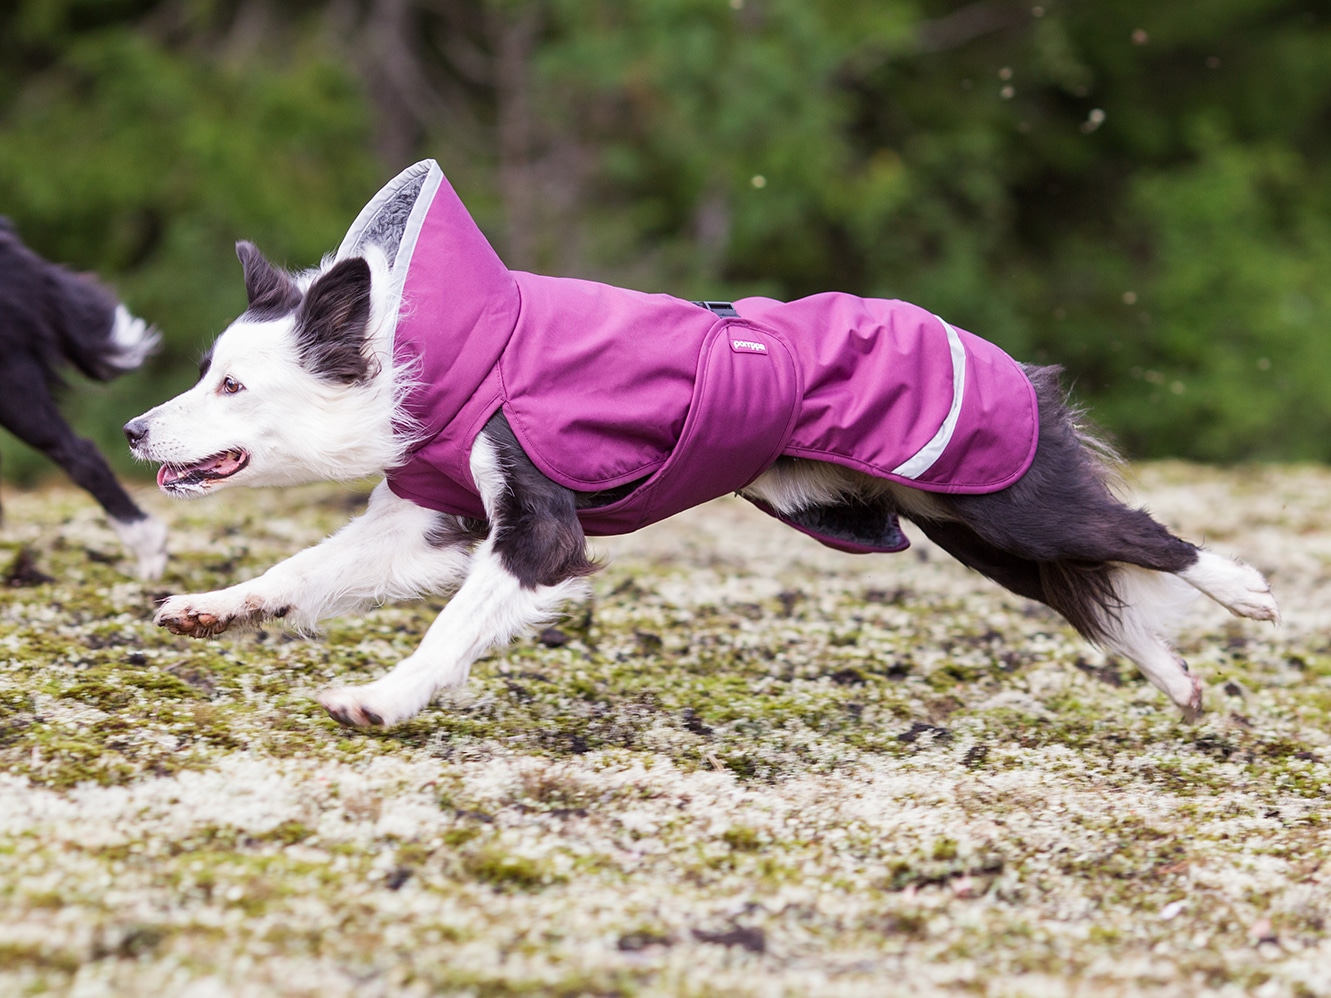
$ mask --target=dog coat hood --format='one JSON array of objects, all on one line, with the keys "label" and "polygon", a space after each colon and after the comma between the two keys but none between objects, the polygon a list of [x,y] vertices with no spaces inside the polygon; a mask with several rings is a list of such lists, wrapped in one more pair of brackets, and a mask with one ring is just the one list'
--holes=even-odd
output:
[{"label": "dog coat hood", "polygon": [[[395,303],[394,363],[412,379],[404,408],[421,429],[406,463],[387,474],[395,494],[430,509],[479,519],[486,515],[469,467],[471,446],[487,420],[501,408],[525,451],[541,472],[560,485],[587,494],[617,489],[615,502],[577,512],[589,536],[628,532],[747,485],[783,455],[831,462],[928,491],[960,493],[996,492],[1018,480],[1032,461],[1039,433],[1035,391],[1018,364],[996,347],[910,304],[830,292],[787,303],[760,297],[735,301],[733,317],[672,296],[508,270],[492,249],[433,160],[426,160],[395,177],[361,212],[336,255],[341,259],[377,243],[387,255],[401,300]],[[879,516],[834,523],[798,516],[780,518],[832,546],[851,551],[901,550],[906,538]]]}]

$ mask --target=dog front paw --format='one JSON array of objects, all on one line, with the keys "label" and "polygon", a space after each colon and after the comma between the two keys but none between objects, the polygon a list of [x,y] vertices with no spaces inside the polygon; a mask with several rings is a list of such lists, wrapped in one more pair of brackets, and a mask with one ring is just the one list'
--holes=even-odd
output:
[{"label": "dog front paw", "polygon": [[391,723],[378,709],[366,702],[362,692],[365,688],[341,687],[324,691],[316,698],[333,719],[343,726],[359,728],[376,727],[384,727]]},{"label": "dog front paw", "polygon": [[236,611],[220,608],[215,594],[183,595],[170,597],[158,610],[153,622],[174,634],[199,638],[208,638],[223,632],[236,623],[240,616]]}]

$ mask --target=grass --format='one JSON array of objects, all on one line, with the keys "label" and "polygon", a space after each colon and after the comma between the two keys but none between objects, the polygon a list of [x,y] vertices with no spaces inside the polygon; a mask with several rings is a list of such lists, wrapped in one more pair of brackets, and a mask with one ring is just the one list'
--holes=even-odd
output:
[{"label": "grass", "polygon": [[1330,508],[1331,471],[1308,467],[1216,470],[1156,464],[1138,470],[1137,492],[1168,523],[1270,573],[1286,616],[1281,629],[1238,621],[1199,601],[1179,646],[1208,684],[1206,718],[1189,726],[1129,667],[1090,650],[1058,619],[972,576],[922,543],[906,554],[858,559],[827,551],[732,500],[713,504],[636,535],[593,543],[611,559],[592,600],[551,631],[496,653],[418,718],[388,732],[347,732],[327,718],[310,697],[326,684],[374,678],[411,650],[440,603],[398,604],[330,623],[320,640],[297,639],[278,629],[197,643],[152,627],[153,600],[247,578],[344,523],[365,496],[333,487],[225,495],[199,504],[153,505],[173,526],[167,578],[147,585],[128,578],[114,537],[86,496],[65,487],[6,492],[0,575],[24,584],[0,587],[0,994],[511,995],[1331,995],[1331,812]]}]

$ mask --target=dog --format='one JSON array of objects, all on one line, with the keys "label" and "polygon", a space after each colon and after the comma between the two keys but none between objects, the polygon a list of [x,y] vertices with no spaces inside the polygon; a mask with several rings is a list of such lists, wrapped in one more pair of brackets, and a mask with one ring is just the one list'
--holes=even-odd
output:
[{"label": "dog", "polygon": [[792,526],[845,551],[896,551],[907,545],[897,523],[902,516],[962,563],[1018,594],[1050,605],[1091,641],[1130,660],[1190,719],[1202,711],[1203,686],[1168,643],[1184,596],[1200,591],[1239,616],[1276,622],[1279,608],[1257,570],[1195,546],[1114,496],[1111,457],[1067,401],[1056,368],[1019,365],[996,348],[906,303],[828,295],[793,301],[692,302],[581,281],[510,272],[494,253],[432,160],[405,170],[365,207],[339,248],[315,269],[294,275],[275,268],[251,243],[238,243],[249,307],[218,337],[202,362],[198,384],[124,426],[134,456],[160,465],[157,482],[166,494],[192,498],[234,485],[279,485],[384,475],[361,518],[256,578],[215,592],[171,596],[158,609],[155,622],[174,633],[202,638],[281,617],[299,630],[385,600],[448,592],[452,597],[412,654],[374,682],[324,691],[318,699],[335,720],[354,727],[393,725],[422,711],[440,689],[461,684],[479,655],[556,617],[598,567],[586,553],[586,535],[622,533],[732,490]]},{"label": "dog", "polygon": [[140,509],[122,487],[93,443],[76,435],[58,411],[56,397],[63,386],[61,369],[71,366],[92,379],[106,382],[139,367],[159,344],[159,334],[143,320],[135,317],[92,277],[74,273],[35,254],[21,242],[10,222],[0,217],[0,387],[0,425],[56,463],[102,506],[125,549],[133,557],[138,575],[146,579],[159,577],[166,565],[166,526]]}]

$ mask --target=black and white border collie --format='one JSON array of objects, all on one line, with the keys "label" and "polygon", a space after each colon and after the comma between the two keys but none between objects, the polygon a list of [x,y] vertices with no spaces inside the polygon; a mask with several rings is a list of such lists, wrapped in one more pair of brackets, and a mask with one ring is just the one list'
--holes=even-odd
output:
[{"label": "black and white border collie", "polygon": [[[279,618],[298,629],[381,602],[435,593],[453,594],[414,652],[373,683],[324,691],[319,700],[337,721],[354,726],[390,725],[418,714],[442,688],[461,685],[478,656],[556,617],[568,601],[583,595],[591,571],[577,509],[598,501],[552,482],[533,465],[500,413],[477,436],[469,461],[488,522],[433,512],[397,496],[382,483],[372,492],[366,512],[331,537],[248,581],[214,592],[172,596],[160,607],[155,621],[175,633],[201,638]],[[783,513],[851,504],[906,518],[957,559],[1012,591],[1057,609],[1085,638],[1130,660],[1191,719],[1202,710],[1202,684],[1168,644],[1185,596],[1201,592],[1239,616],[1275,622],[1279,609],[1258,571],[1175,537],[1144,511],[1127,506],[1111,493],[1112,465],[1067,404],[1055,368],[1027,367],[1041,410],[1038,448],[1026,475],[1004,490],[984,495],[931,494],[823,462],[780,459],[741,493]],[[402,463],[411,444],[401,407],[412,373],[395,368],[392,337],[401,287],[394,287],[387,258],[376,246],[296,276],[275,269],[248,243],[239,244],[250,308],[215,340],[196,386],[127,424],[125,431],[137,458],[160,463],[159,486],[173,496],[198,496],[230,485],[277,485],[378,476]]]},{"label": "black and white border collie", "polygon": [[69,365],[91,378],[105,382],[138,368],[158,344],[158,334],[141,319],[134,317],[112,294],[87,275],[76,274],[33,253],[20,240],[8,221],[0,218],[0,425],[56,463],[101,505],[143,579],[159,577],[166,564],[166,526],[140,509],[124,490],[93,443],[76,435],[57,409],[56,397],[63,386],[60,370]]}]

